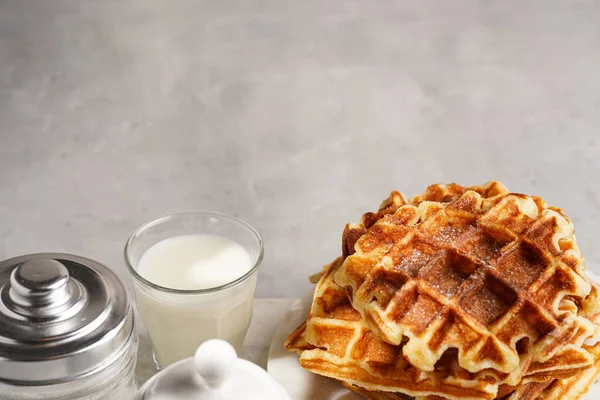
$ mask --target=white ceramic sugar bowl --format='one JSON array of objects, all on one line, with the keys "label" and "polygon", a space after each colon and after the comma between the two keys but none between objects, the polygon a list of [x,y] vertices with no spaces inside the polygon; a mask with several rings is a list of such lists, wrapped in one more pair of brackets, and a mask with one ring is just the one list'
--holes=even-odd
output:
[{"label": "white ceramic sugar bowl", "polygon": [[227,342],[218,339],[214,339],[205,342],[199,346],[194,356],[178,362],[168,367],[153,377],[143,385],[137,394],[135,400],[281,400],[290,400],[290,398],[281,386],[263,369],[249,361],[238,358],[234,348]]}]

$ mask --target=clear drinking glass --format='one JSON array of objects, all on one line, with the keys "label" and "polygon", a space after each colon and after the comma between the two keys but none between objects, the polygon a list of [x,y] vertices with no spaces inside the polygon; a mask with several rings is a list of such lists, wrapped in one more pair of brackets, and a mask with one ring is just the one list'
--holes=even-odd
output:
[{"label": "clear drinking glass", "polygon": [[[199,345],[208,339],[219,338],[227,341],[240,351],[252,317],[253,301],[258,269],[263,259],[263,242],[257,231],[246,223],[234,217],[214,212],[196,211],[167,215],[146,223],[136,230],[129,239],[125,247],[125,258],[127,266],[134,279],[135,301],[138,312],[146,328],[153,347],[154,359],[159,369],[185,358],[192,356]],[[245,248],[251,256],[252,266],[244,275],[232,281],[217,287],[194,290],[182,290],[164,287],[149,281],[139,274],[138,267],[142,255],[155,244],[165,239],[177,236],[202,234],[217,235],[233,240]],[[163,268],[170,268],[167,263]]]}]

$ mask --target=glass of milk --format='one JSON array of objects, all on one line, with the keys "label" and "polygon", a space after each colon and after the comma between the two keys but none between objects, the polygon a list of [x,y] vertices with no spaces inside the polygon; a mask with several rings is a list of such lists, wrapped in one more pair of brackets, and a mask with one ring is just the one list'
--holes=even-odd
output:
[{"label": "glass of milk", "polygon": [[134,279],[135,297],[138,312],[146,328],[153,346],[154,358],[159,369],[185,358],[192,356],[199,345],[208,339],[219,338],[227,341],[240,351],[252,317],[253,301],[258,269],[263,257],[263,242],[258,232],[246,223],[234,217],[219,213],[198,211],[167,215],[146,223],[136,230],[129,239],[125,248],[125,258],[127,266]]}]

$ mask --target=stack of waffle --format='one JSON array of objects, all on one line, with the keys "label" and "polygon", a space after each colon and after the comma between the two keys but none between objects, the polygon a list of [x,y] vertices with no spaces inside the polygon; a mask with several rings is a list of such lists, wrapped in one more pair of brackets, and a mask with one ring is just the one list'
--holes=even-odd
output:
[{"label": "stack of waffle", "polygon": [[317,283],[310,313],[306,321],[287,338],[286,349],[299,353],[301,366],[312,372],[335,379],[345,386],[369,399],[424,399],[428,400],[459,399],[562,399],[580,399],[600,373],[600,344],[595,340],[600,332],[596,322],[600,309],[598,286],[587,277],[583,260],[576,243],[573,226],[562,210],[548,206],[541,198],[511,193],[498,181],[481,186],[465,188],[455,184],[430,186],[424,194],[407,201],[401,193],[393,192],[376,213],[364,214],[360,224],[347,224],[343,234],[342,255],[324,268]]}]

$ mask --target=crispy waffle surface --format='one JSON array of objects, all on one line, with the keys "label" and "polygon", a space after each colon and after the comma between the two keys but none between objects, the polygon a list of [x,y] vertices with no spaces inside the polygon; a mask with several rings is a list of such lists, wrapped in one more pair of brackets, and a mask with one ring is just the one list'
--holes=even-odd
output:
[{"label": "crispy waffle surface", "polygon": [[424,396],[432,394],[443,394],[452,399],[494,399],[497,387],[493,379],[476,380],[458,379],[454,377],[445,377],[442,370],[437,373],[423,372],[408,363],[402,354],[401,347],[388,344],[376,337],[372,331],[368,329],[361,316],[351,305],[343,289],[333,282],[333,274],[341,264],[342,258],[332,263],[316,286],[311,312],[306,322],[290,335],[286,343],[286,349],[300,352],[300,364],[304,369],[374,392],[400,392],[414,396]]},{"label": "crispy waffle surface", "polygon": [[[417,209],[423,202],[429,206],[424,216],[431,215],[431,210],[460,210],[475,199],[475,204],[485,210],[491,210],[511,195],[504,186],[495,181],[484,186],[465,188],[454,184],[430,186],[424,194],[408,201],[398,192],[393,192],[382,204],[378,213],[365,213],[360,224],[348,224],[343,235],[342,257],[324,268],[317,286],[310,315],[305,323],[289,336],[285,348],[299,353],[302,366],[310,371],[337,379],[350,388],[371,399],[491,399],[498,398],[514,400],[535,399],[540,392],[546,389],[558,378],[564,378],[561,382],[573,381],[583,373],[592,374],[593,355],[587,349],[581,348],[581,343],[591,332],[590,321],[580,315],[591,315],[597,311],[597,287],[584,288],[578,298],[571,294],[562,296],[559,310],[574,312],[577,318],[584,319],[571,336],[571,341],[556,349],[555,357],[546,361],[532,360],[532,356],[526,351],[519,355],[517,366],[509,373],[490,368],[478,368],[474,374],[459,365],[459,349],[447,351],[435,362],[433,370],[427,371],[412,364],[405,346],[411,341],[405,338],[396,345],[388,343],[379,337],[380,330],[378,325],[369,324],[369,313],[365,319],[348,300],[347,292],[353,295],[357,291],[351,287],[341,288],[334,280],[349,258],[365,247],[364,235],[378,235],[376,225],[400,214],[399,210],[411,206]],[[586,283],[584,269],[573,237],[571,241],[561,242],[568,234],[557,239],[563,251],[564,264],[579,272]],[[531,198],[539,212],[548,209],[540,199]],[[458,255],[462,255],[461,247],[442,249],[443,254],[453,250]],[[518,350],[531,350],[529,337]],[[512,209],[505,219],[521,215]],[[438,278],[438,285],[449,278],[442,273]],[[388,249],[393,249],[397,242],[389,240]],[[491,239],[484,235],[471,242]],[[426,319],[432,324],[426,309],[422,311]],[[366,272],[364,282],[372,277]],[[550,210],[562,216],[560,210]],[[380,298],[376,297],[374,303],[379,304]]]},{"label": "crispy waffle surface", "polygon": [[[594,362],[592,367],[573,376],[567,379],[551,379],[539,381],[533,380],[525,380],[512,392],[502,397],[497,398],[501,400],[578,400],[586,393],[600,374],[600,343],[588,348],[594,356]],[[446,400],[442,397],[436,396],[413,397],[399,393],[392,393],[379,391],[375,392],[345,382],[341,382],[342,385],[370,400]]]},{"label": "crispy waffle surface", "polygon": [[[536,367],[549,362],[568,347],[586,357],[581,348],[583,341],[595,333],[590,318],[599,311],[598,289],[587,277],[582,257],[577,246],[572,224],[560,209],[548,206],[542,199],[510,192],[499,182],[490,182],[486,186],[466,188],[454,184],[430,186],[424,194],[407,201],[396,191],[384,202],[379,213],[364,214],[361,224],[348,225],[344,231],[343,262],[334,275],[334,281],[348,293],[353,308],[359,311],[370,330],[385,342],[402,346],[403,355],[409,363],[423,371],[435,372],[436,364],[449,352],[454,352],[460,367],[472,373],[488,370],[521,376],[526,363]],[[587,353],[588,367],[593,357]]]},{"label": "crispy waffle surface", "polygon": [[[459,367],[455,359],[445,357],[437,363],[435,372],[422,371],[408,363],[402,354],[402,345],[396,346],[383,342],[368,329],[361,316],[351,305],[344,291],[333,280],[332,276],[343,262],[341,257],[326,268],[316,287],[312,307],[307,321],[291,334],[286,342],[286,349],[299,353],[302,367],[312,372],[338,380],[351,389],[373,399],[404,399],[415,398],[431,400],[438,399],[488,399],[531,400],[553,380],[551,367],[545,366],[530,372],[514,386],[503,384],[497,379],[504,376],[493,371],[483,371],[474,375]],[[558,367],[561,376],[572,376],[589,367],[587,358],[574,354],[579,365],[568,370],[563,366]],[[565,360],[570,352],[566,350],[561,356]]]}]

